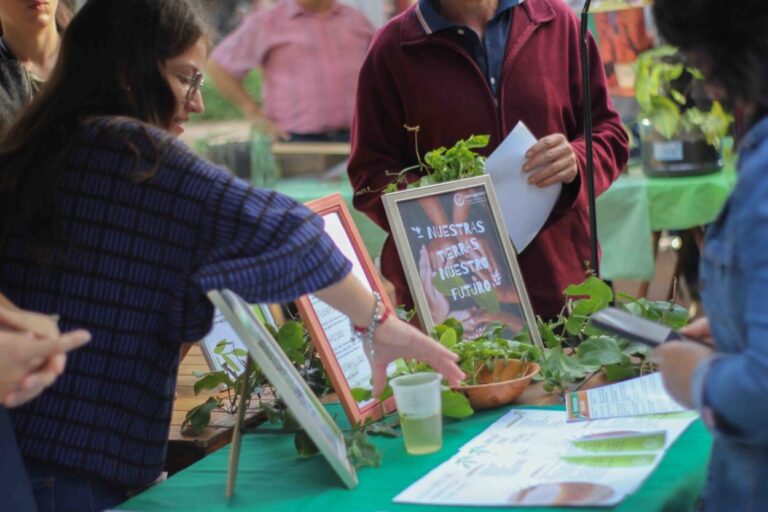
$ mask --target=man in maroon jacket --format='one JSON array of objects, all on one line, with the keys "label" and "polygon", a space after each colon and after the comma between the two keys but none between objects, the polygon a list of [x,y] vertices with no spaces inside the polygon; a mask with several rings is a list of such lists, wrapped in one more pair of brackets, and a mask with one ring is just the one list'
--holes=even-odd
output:
[{"label": "man in maroon jacket", "polygon": [[[418,145],[422,152],[452,144],[473,134],[491,134],[488,155],[521,120],[539,140],[527,153],[526,171],[541,167],[529,180],[543,187],[559,182],[564,185],[559,200],[542,231],[518,257],[535,313],[549,318],[558,314],[564,304],[563,288],[585,279],[585,261],[590,260],[589,227],[585,170],[585,143],[582,126],[582,97],[578,18],[563,0],[421,0],[378,32],[361,71],[358,88],[349,173],[356,195],[354,205],[390,232],[379,191],[394,179],[386,171],[398,171],[417,162],[414,138],[403,126],[419,126]],[[601,193],[617,178],[628,157],[628,138],[609,98],[603,68],[595,42],[591,38],[589,43],[594,142],[596,192]],[[413,305],[392,236],[384,244],[381,261],[383,274],[395,284],[398,303]]]}]

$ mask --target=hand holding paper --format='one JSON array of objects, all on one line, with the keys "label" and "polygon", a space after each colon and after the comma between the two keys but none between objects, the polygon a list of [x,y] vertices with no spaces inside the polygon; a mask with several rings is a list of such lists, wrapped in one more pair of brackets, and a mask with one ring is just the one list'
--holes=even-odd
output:
[{"label": "hand holding paper", "polygon": [[572,183],[578,175],[578,168],[576,156],[570,143],[563,134],[555,133],[544,137],[535,143],[526,153],[527,162],[523,167],[524,172],[529,173],[528,182],[539,187],[544,187],[559,183]]}]

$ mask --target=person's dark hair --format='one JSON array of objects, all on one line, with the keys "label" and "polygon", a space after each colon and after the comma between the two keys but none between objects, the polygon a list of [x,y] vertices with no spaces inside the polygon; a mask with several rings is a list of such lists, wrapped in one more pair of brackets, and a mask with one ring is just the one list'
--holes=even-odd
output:
[{"label": "person's dark hair", "polygon": [[23,235],[38,255],[51,244],[56,231],[53,216],[56,187],[71,145],[89,119],[99,116],[129,117],[159,127],[169,127],[175,114],[176,100],[163,72],[165,62],[187,50],[202,38],[208,40],[207,28],[198,11],[186,0],[89,0],[72,19],[64,34],[57,63],[45,87],[10,128],[0,144],[0,244],[13,232]]},{"label": "person's dark hair", "polygon": [[656,0],[653,9],[655,19],[660,35],[669,43],[678,47],[685,53],[694,56],[697,64],[701,65],[709,79],[721,85],[731,100],[740,100],[755,103],[759,117],[768,114],[768,0]]}]

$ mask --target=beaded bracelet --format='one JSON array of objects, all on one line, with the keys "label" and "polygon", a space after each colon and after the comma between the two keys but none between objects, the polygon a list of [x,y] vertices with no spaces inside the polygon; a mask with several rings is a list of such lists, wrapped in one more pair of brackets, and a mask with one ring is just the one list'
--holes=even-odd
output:
[{"label": "beaded bracelet", "polygon": [[360,327],[352,323],[353,330],[360,338],[370,361],[373,361],[375,354],[373,345],[373,341],[375,330],[388,318],[391,313],[390,309],[384,305],[379,292],[372,292],[375,299],[374,310],[369,325],[365,327]]}]

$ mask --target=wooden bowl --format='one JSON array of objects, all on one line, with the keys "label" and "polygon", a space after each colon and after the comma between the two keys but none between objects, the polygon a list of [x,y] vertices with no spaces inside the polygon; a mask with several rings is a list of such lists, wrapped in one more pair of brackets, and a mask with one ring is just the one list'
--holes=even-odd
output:
[{"label": "wooden bowl", "polygon": [[533,376],[540,371],[539,364],[532,362],[525,362],[515,359],[505,360],[496,360],[492,372],[483,367],[477,377],[478,384],[454,387],[453,389],[462,393],[467,397],[473,409],[480,410],[502,406],[510,403],[523,393],[530,383]]}]

